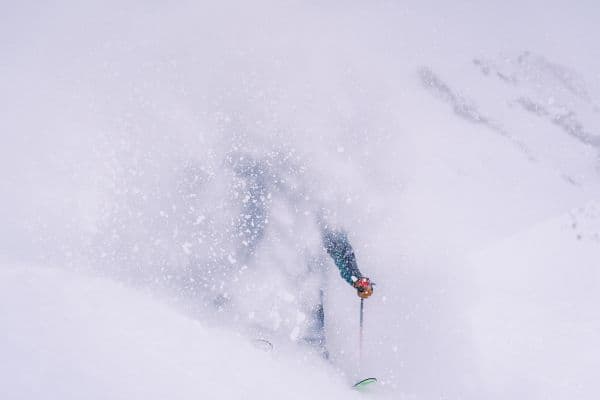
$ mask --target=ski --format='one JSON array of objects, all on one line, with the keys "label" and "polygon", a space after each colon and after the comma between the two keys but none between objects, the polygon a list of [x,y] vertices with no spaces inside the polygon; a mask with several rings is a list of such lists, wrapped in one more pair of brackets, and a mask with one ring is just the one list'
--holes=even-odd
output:
[{"label": "ski", "polygon": [[354,389],[361,390],[366,388],[377,382],[377,379],[372,377],[370,378],[366,378],[361,380],[357,382],[352,386]]}]

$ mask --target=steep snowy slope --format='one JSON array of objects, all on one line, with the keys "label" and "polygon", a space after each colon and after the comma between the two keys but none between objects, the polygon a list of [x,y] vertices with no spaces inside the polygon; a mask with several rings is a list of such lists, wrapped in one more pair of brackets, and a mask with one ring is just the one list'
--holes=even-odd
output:
[{"label": "steep snowy slope", "polygon": [[195,399],[208,397],[223,399],[285,398],[300,399],[320,397],[327,398],[352,398],[356,395],[333,370],[318,360],[307,358],[292,359],[290,355],[269,354],[252,347],[249,341],[231,333],[204,327],[197,321],[187,318],[159,301],[114,282],[46,268],[12,267],[3,265],[0,271],[0,352],[2,359],[0,366],[1,397],[8,400],[44,398],[49,399]]}]

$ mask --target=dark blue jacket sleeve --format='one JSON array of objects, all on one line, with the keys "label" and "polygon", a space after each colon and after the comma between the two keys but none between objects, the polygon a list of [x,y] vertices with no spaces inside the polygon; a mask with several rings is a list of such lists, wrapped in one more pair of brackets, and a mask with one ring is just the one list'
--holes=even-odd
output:
[{"label": "dark blue jacket sleeve", "polygon": [[355,255],[352,247],[350,244],[346,233],[342,231],[336,231],[324,229],[322,233],[323,240],[323,244],[327,252],[332,258],[335,264],[338,268],[343,279],[351,285],[354,285],[353,276],[357,279],[363,276],[358,268]]}]

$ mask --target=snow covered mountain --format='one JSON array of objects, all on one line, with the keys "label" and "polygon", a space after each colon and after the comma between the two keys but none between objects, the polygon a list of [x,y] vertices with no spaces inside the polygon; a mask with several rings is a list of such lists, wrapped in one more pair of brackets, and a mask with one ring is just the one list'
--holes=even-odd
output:
[{"label": "snow covered mountain", "polygon": [[[331,365],[318,362],[293,345],[303,298],[297,266],[320,256],[313,223],[318,209],[325,206],[348,232],[362,270],[378,284],[366,305],[365,355],[361,369],[380,378],[379,398],[513,398],[594,399],[600,392],[593,374],[600,367],[598,243],[600,112],[600,48],[595,44],[600,8],[592,1],[444,2],[258,0],[254,2],[66,2],[43,5],[27,2],[4,5],[0,21],[0,119],[3,133],[0,154],[2,290],[1,314],[3,367],[0,384],[14,398],[74,398],[151,397],[150,392],[177,398],[197,397],[202,391],[201,379],[222,398],[279,398],[287,387],[289,396],[334,397],[351,396],[342,386],[357,376],[357,300],[352,290],[329,269],[325,308]],[[249,189],[236,173],[236,166],[248,159],[259,160],[270,178],[263,205],[270,218],[264,237],[240,237],[238,218]],[[246,347],[256,325],[267,326],[279,352],[275,361]],[[228,348],[240,355],[215,366],[206,362]],[[241,260],[235,249],[243,241],[253,248],[251,260]],[[240,363],[239,387],[221,377]],[[72,393],[62,382],[70,377],[83,383]],[[266,390],[258,376],[274,375]],[[310,390],[297,382],[318,381]],[[214,297],[226,306],[214,311]],[[288,370],[307,369],[296,377]]]}]

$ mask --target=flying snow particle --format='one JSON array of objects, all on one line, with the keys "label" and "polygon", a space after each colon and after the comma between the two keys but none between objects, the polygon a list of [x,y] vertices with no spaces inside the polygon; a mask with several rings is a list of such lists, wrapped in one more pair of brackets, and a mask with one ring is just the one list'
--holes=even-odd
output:
[{"label": "flying snow particle", "polygon": [[191,252],[192,243],[188,242],[186,242],[181,245],[183,246],[181,246],[185,254],[189,255]]},{"label": "flying snow particle", "polygon": [[294,327],[290,334],[290,338],[292,341],[296,341],[299,339],[300,333],[300,329],[297,325],[296,327]]},{"label": "flying snow particle", "polygon": [[296,318],[296,322],[300,324],[301,323],[303,323],[306,319],[306,314],[302,312],[297,312]]}]

